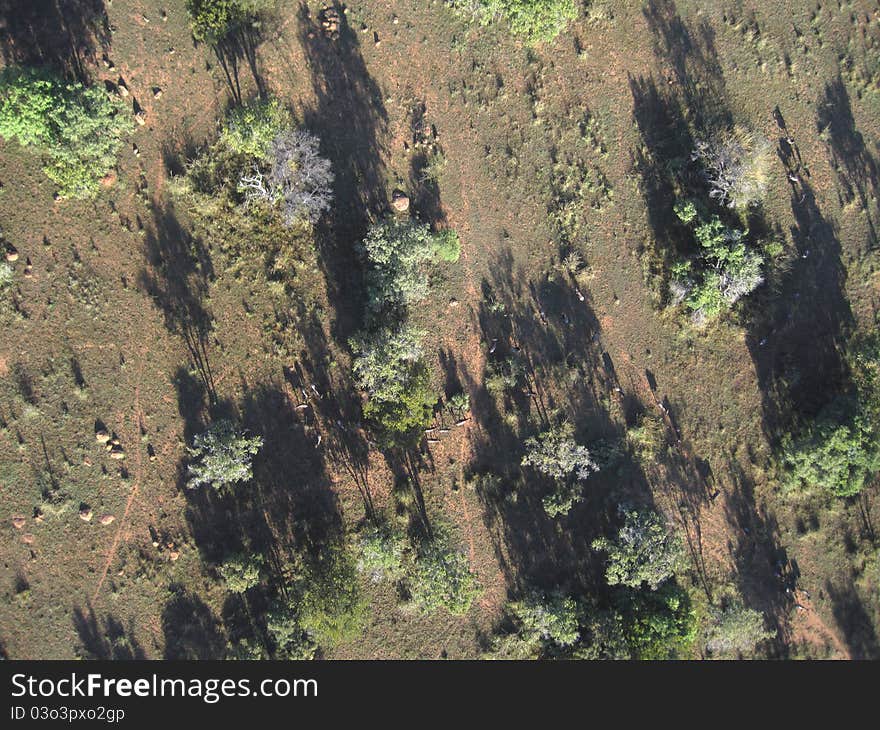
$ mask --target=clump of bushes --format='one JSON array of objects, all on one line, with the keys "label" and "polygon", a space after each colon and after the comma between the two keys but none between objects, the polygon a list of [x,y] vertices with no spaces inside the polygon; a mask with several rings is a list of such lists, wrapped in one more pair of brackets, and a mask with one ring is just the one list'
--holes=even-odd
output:
[{"label": "clump of bushes", "polygon": [[468,14],[482,25],[488,25],[500,19],[507,24],[513,34],[521,36],[529,43],[550,42],[578,15],[578,4],[573,0],[448,0],[449,4],[458,11]]},{"label": "clump of bushes", "polygon": [[98,194],[101,181],[115,166],[123,136],[132,129],[131,119],[123,112],[120,100],[111,97],[103,88],[85,86],[77,82],[67,82],[44,70],[9,67],[0,72],[0,136],[8,140],[15,140],[24,147],[33,147],[48,158],[43,170],[59,187],[58,196],[65,198],[91,198]]},{"label": "clump of bushes", "polygon": [[275,0],[187,0],[186,7],[190,17],[192,35],[196,40],[212,44],[218,43],[246,23],[252,24],[256,23],[261,12],[272,7]]},{"label": "clump of bushes", "polygon": [[387,581],[398,584],[402,593],[407,594],[413,607],[423,613],[430,613],[442,608],[455,615],[465,615],[481,590],[470,568],[467,557],[452,546],[450,537],[442,528],[436,531],[433,537],[421,539],[414,547],[401,535],[386,528],[369,530],[358,542],[358,570],[368,575],[373,582]]},{"label": "clump of bushes", "polygon": [[416,444],[431,421],[437,397],[430,385],[430,374],[424,362],[420,345],[421,334],[408,325],[408,307],[426,298],[429,289],[428,268],[432,260],[450,258],[448,240],[454,233],[433,234],[426,224],[391,217],[372,225],[358,249],[366,262],[367,307],[366,328],[349,342],[354,354],[353,373],[359,386],[369,396],[363,414],[376,428],[384,446],[410,447]]},{"label": "clump of bushes", "polygon": [[880,435],[877,424],[880,420],[880,336],[872,333],[855,341],[849,350],[848,358],[854,384],[853,392],[836,399],[803,427],[798,434],[785,436],[782,440],[782,460],[787,485],[791,488],[804,487],[819,487],[838,497],[844,498],[856,495],[880,470]]},{"label": "clump of bushes", "polygon": [[702,325],[717,318],[721,313],[731,308],[739,299],[753,291],[764,281],[763,269],[764,261],[762,254],[746,246],[747,232],[724,224],[717,215],[708,216],[695,202],[688,200],[676,204],[675,213],[681,222],[692,229],[699,251],[696,257],[679,260],[672,268],[670,288],[673,304],[684,304],[691,312],[691,317],[695,324]]},{"label": "clump of bushes", "polygon": [[610,585],[621,585],[637,589],[645,584],[654,592],[683,566],[685,558],[684,547],[676,534],[668,528],[665,521],[656,513],[646,509],[622,509],[624,522],[615,539],[599,538],[592,543],[593,549],[603,551],[607,554],[606,571],[606,582]]}]

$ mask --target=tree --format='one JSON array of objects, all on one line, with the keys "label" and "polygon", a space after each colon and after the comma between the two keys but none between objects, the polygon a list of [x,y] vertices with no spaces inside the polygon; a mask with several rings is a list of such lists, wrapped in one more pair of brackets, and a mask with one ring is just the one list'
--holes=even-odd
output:
[{"label": "tree", "polygon": [[292,660],[310,660],[314,658],[317,647],[299,623],[298,615],[291,605],[281,600],[276,600],[266,615],[266,628],[275,645],[275,654],[281,657]]},{"label": "tree", "polygon": [[713,622],[708,634],[707,648],[712,655],[721,657],[728,656],[738,656],[752,652],[758,644],[774,637],[775,633],[766,629],[764,615],[758,611],[747,608],[740,603],[733,603],[722,609],[716,608],[712,611]]},{"label": "tree", "polygon": [[229,591],[238,594],[242,594],[259,584],[262,561],[258,558],[241,553],[237,553],[227,558],[219,567],[219,572]]},{"label": "tree", "polygon": [[544,498],[543,502],[546,513],[552,517],[568,513],[573,505],[582,498],[582,482],[599,469],[589,450],[574,440],[574,428],[569,424],[565,424],[525,440],[526,453],[521,462],[523,466],[530,466],[554,480],[554,490]]},{"label": "tree", "polygon": [[576,643],[580,637],[579,629],[580,617],[580,610],[576,601],[557,590],[546,595],[532,591],[521,600],[508,604],[508,610],[517,621],[519,635],[528,643],[551,643],[565,648]]},{"label": "tree", "polygon": [[189,478],[186,487],[193,488],[208,483],[218,490],[228,485],[248,481],[252,478],[252,457],[258,453],[263,443],[260,436],[248,437],[244,432],[237,430],[232,422],[226,419],[217,421],[205,432],[195,437],[193,447],[187,450],[194,460],[188,467]]},{"label": "tree", "polygon": [[428,226],[411,219],[402,220],[394,216],[372,225],[359,248],[368,265],[366,277],[369,313],[373,318],[383,312],[400,313],[401,309],[424,298],[428,292],[427,265],[435,253],[437,243]]},{"label": "tree", "polygon": [[700,258],[680,261],[673,266],[670,293],[675,301],[684,303],[692,312],[692,319],[698,326],[714,319],[724,311],[731,308],[738,300],[758,287],[763,281],[764,256],[746,247],[747,232],[724,224],[717,215],[709,217],[692,200],[678,202],[673,209],[683,224],[693,227],[694,236],[700,247]]},{"label": "tree", "polygon": [[766,191],[768,174],[771,158],[771,146],[766,139],[740,127],[725,131],[710,139],[698,141],[693,154],[693,159],[702,161],[710,188],[709,196],[730,208],[743,209],[759,201]]},{"label": "tree", "polygon": [[220,142],[238,155],[262,162],[270,160],[272,146],[276,138],[290,128],[292,122],[290,114],[284,106],[276,99],[264,99],[260,98],[245,104],[233,107],[228,113],[220,134]]},{"label": "tree", "polygon": [[795,440],[790,437],[783,438],[783,463],[788,472],[788,485],[793,486],[816,486],[826,489],[835,496],[845,498],[858,494],[864,486],[880,469],[880,444],[871,425],[851,399],[841,399],[821,413],[801,437]]},{"label": "tree", "polygon": [[333,199],[332,186],[334,178],[330,161],[320,156],[319,151],[320,140],[316,137],[302,130],[286,130],[279,133],[272,141],[269,152],[271,167],[268,179],[273,196],[282,202],[284,222],[289,226],[300,220],[317,223],[323,213],[329,209]]},{"label": "tree", "polygon": [[578,4],[573,0],[448,0],[449,4],[460,12],[471,16],[482,25],[488,25],[501,18],[505,21],[513,34],[524,37],[528,43],[550,42],[578,15]]},{"label": "tree", "polygon": [[186,7],[190,17],[192,34],[195,40],[215,45],[246,23],[255,23],[260,12],[272,5],[272,0],[187,0]]},{"label": "tree", "polygon": [[433,406],[438,398],[430,385],[430,377],[422,359],[421,347],[418,342],[420,333],[408,326],[395,329],[385,327],[372,334],[366,334],[350,342],[354,354],[353,373],[358,384],[369,396],[364,412],[365,417],[375,423],[386,445],[409,446],[416,442],[432,419]]},{"label": "tree", "polygon": [[0,136],[15,140],[24,147],[35,147],[49,158],[42,170],[59,186],[59,196],[66,198],[92,198],[99,192],[101,181],[115,165],[123,134],[131,130],[132,122],[122,111],[121,102],[109,96],[104,89],[65,81],[44,70],[9,67],[0,72]]},{"label": "tree", "polygon": [[463,615],[467,612],[480,591],[475,577],[470,569],[467,557],[449,546],[444,538],[436,537],[423,543],[418,553],[414,569],[408,581],[413,604],[423,613],[430,613],[442,607],[447,609],[452,615]]},{"label": "tree", "polygon": [[624,523],[613,541],[603,537],[595,540],[592,545],[594,550],[607,552],[606,580],[609,585],[622,585],[637,589],[646,583],[651,590],[656,590],[683,566],[685,557],[684,548],[678,536],[670,530],[660,516],[655,512],[642,509],[623,509]]}]

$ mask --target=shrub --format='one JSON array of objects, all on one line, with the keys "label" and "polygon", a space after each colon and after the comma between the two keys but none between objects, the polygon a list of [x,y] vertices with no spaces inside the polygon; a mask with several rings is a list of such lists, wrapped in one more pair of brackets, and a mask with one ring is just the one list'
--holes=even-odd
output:
[{"label": "shrub", "polygon": [[637,425],[627,430],[627,440],[639,460],[647,462],[652,462],[657,460],[661,454],[665,445],[665,424],[660,416],[644,412],[638,419]]},{"label": "shrub", "polygon": [[522,36],[530,43],[552,41],[578,14],[578,4],[573,0],[447,0],[452,7],[459,11],[470,15],[483,25],[488,25],[500,17],[507,23],[512,33]]},{"label": "shrub", "polygon": [[415,567],[408,581],[413,603],[422,613],[430,613],[442,607],[447,609],[451,614],[460,615],[467,613],[473,601],[480,593],[476,579],[470,570],[467,557],[461,553],[449,547],[445,539],[438,537],[422,544],[417,557]]},{"label": "shrub", "polygon": [[619,596],[619,604],[623,619],[623,630],[632,657],[645,660],[658,660],[680,658],[687,655],[697,637],[697,620],[688,595],[675,582],[668,582],[655,591],[622,592]]},{"label": "shrub", "polygon": [[369,267],[366,276],[369,312],[373,317],[384,311],[398,312],[403,308],[424,298],[428,292],[427,265],[436,251],[436,242],[427,225],[411,219],[402,220],[393,216],[371,226],[359,248]]},{"label": "shrub", "polygon": [[261,161],[268,161],[274,140],[291,125],[291,118],[289,113],[277,99],[258,99],[249,103],[232,108],[227,115],[220,137],[220,142],[237,154]]},{"label": "shrub", "polygon": [[214,44],[218,43],[245,23],[254,23],[261,11],[272,6],[272,0],[187,0],[186,7],[190,16],[191,30],[194,38],[198,41]]},{"label": "shrub", "polygon": [[710,321],[735,304],[738,300],[758,287],[764,280],[762,268],[764,263],[763,255],[747,248],[745,241],[747,232],[726,226],[717,215],[707,218],[692,201],[683,201],[675,204],[675,213],[681,222],[693,228],[694,236],[700,247],[699,266],[695,266],[692,260],[680,261],[672,268],[670,290],[673,300],[682,301],[691,310],[694,323],[701,324]]},{"label": "shrub", "polygon": [[656,590],[683,566],[685,557],[684,548],[678,536],[670,530],[657,513],[645,510],[628,509],[623,511],[624,523],[615,539],[599,538],[592,543],[593,549],[606,552],[608,557],[606,565],[606,580],[609,585],[622,585],[639,589],[644,582],[652,590]]},{"label": "shrub", "polygon": [[774,637],[775,633],[766,629],[764,615],[756,610],[747,608],[741,604],[733,604],[721,609],[715,609],[712,613],[712,624],[708,634],[707,648],[714,656],[738,656],[752,652],[758,644]]},{"label": "shrub", "polygon": [[518,623],[520,636],[529,643],[550,643],[565,647],[575,644],[580,637],[579,630],[580,612],[577,601],[555,590],[546,596],[532,591],[520,601],[508,604],[508,610]]},{"label": "shrub", "polygon": [[266,628],[275,645],[275,654],[281,657],[292,660],[309,660],[314,658],[317,647],[301,626],[296,611],[289,605],[279,599],[266,614]]},{"label": "shrub", "polygon": [[100,189],[100,182],[116,164],[116,157],[122,143],[122,135],[132,129],[131,120],[121,112],[121,102],[112,98],[102,89],[64,81],[44,71],[31,69],[7,68],[0,75],[0,136],[18,141],[24,147],[32,146],[45,153],[49,159],[42,170],[59,186],[59,196],[69,198],[93,198]]},{"label": "shrub", "polygon": [[242,594],[259,584],[262,562],[259,558],[242,553],[238,553],[226,559],[219,567],[219,572],[226,585],[227,589],[233,593]]},{"label": "shrub", "polygon": [[442,261],[449,263],[454,263],[459,260],[461,252],[461,243],[458,234],[453,230],[449,229],[445,229],[436,234],[435,239],[435,249],[437,257]]},{"label": "shrub", "polygon": [[192,488],[205,484],[209,484],[218,490],[225,486],[248,481],[252,478],[252,457],[257,454],[262,446],[262,437],[249,437],[236,429],[233,423],[227,420],[218,420],[207,431],[195,437],[193,447],[188,449],[189,454],[196,460],[187,467],[189,476],[187,487]]},{"label": "shrub", "polygon": [[768,174],[771,161],[771,146],[765,138],[738,127],[721,133],[714,138],[697,142],[692,158],[702,161],[710,187],[710,197],[731,208],[745,208],[759,201],[766,191]]},{"label": "shrub", "polygon": [[14,269],[7,262],[0,262],[0,293],[4,292],[9,288],[10,288],[14,280]]},{"label": "shrub", "polygon": [[400,535],[384,529],[373,529],[363,536],[358,543],[358,556],[356,564],[357,570],[368,575],[373,583],[385,581],[397,581],[404,577],[405,571],[403,560],[406,547],[406,542]]},{"label": "shrub", "polygon": [[788,485],[793,486],[807,485],[821,487],[838,497],[849,497],[858,494],[864,486],[880,469],[880,447],[874,430],[866,418],[856,410],[851,401],[842,400],[821,414],[807,429],[806,433],[796,440],[787,437],[783,442],[783,463],[788,471]]},{"label": "shrub", "polygon": [[320,558],[306,569],[294,590],[298,597],[299,622],[308,635],[321,646],[333,646],[355,638],[363,631],[366,607],[359,594],[356,568],[345,551],[339,546],[323,549]]}]

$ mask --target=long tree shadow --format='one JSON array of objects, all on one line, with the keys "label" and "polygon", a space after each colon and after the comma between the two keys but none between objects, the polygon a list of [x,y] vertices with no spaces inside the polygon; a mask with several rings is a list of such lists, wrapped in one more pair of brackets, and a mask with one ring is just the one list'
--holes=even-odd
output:
[{"label": "long tree shadow", "polygon": [[827,83],[819,103],[817,126],[820,135],[826,142],[832,166],[837,174],[841,208],[858,200],[859,207],[865,214],[868,231],[867,243],[869,250],[878,246],[877,220],[880,215],[880,166],[868,148],[862,135],[856,127],[848,91],[839,76],[834,81]]},{"label": "long tree shadow", "polygon": [[310,70],[315,102],[303,112],[305,125],[321,137],[323,151],[333,163],[335,204],[317,231],[318,246],[327,281],[328,297],[336,312],[333,335],[338,342],[343,342],[359,328],[363,309],[363,282],[354,247],[364,236],[368,223],[385,214],[388,208],[386,171],[383,160],[388,119],[380,89],[367,70],[357,37],[341,7],[333,4],[339,17],[338,32],[328,36],[306,6],[301,4],[299,15],[299,38]]},{"label": "long tree shadow", "polygon": [[112,615],[107,615],[103,620],[99,619],[92,607],[88,606],[86,610],[75,608],[73,622],[81,643],[84,658],[98,660],[144,660],[146,656],[141,646],[134,637],[133,625],[127,628]]},{"label": "long tree shadow", "polygon": [[841,249],[834,222],[825,217],[818,206],[813,189],[803,176],[793,175],[791,203],[794,221],[791,231],[796,253],[789,267],[777,274],[775,281],[751,301],[752,312],[747,342],[755,367],[762,395],[765,432],[774,444],[782,434],[798,429],[804,420],[814,416],[838,394],[849,389],[849,374],[844,355],[844,348],[855,321],[845,292],[846,271],[841,261]]},{"label": "long tree shadow", "polygon": [[733,120],[727,101],[726,85],[715,45],[714,31],[709,23],[703,18],[696,27],[689,26],[679,14],[674,0],[648,0],[643,11],[652,37],[655,54],[659,61],[670,68],[672,75],[667,81],[681,101],[686,120],[699,136],[707,136],[721,129],[729,127]]},{"label": "long tree shadow", "polygon": [[173,206],[156,203],[153,207],[154,213],[153,225],[147,228],[145,250],[147,265],[140,274],[139,281],[163,313],[167,330],[182,338],[187,348],[193,368],[199,373],[211,403],[217,402],[216,390],[208,350],[212,318],[205,305],[208,294],[209,283],[213,277],[213,269],[209,252],[201,240],[185,230],[179,221]]},{"label": "long tree shadow", "polygon": [[873,621],[851,580],[836,585],[829,581],[825,585],[825,590],[831,600],[833,613],[850,653],[852,659],[880,659],[880,646]]},{"label": "long tree shadow", "polygon": [[261,23],[258,18],[247,18],[211,46],[224,74],[224,78],[235,103],[241,105],[243,98],[240,72],[243,62],[247,66],[255,82],[259,96],[266,97],[266,85],[259,68],[256,51],[262,40]]},{"label": "long tree shadow", "polygon": [[110,31],[104,0],[4,0],[0,0],[0,51],[5,65],[47,66],[61,72],[66,76],[84,82],[88,80],[87,68],[96,64],[98,53],[105,53],[109,49]]},{"label": "long tree shadow", "polygon": [[219,621],[208,606],[196,595],[179,585],[172,585],[170,589],[173,594],[164,607],[162,617],[162,626],[165,643],[164,660],[207,660],[224,658],[226,650],[226,641]]}]

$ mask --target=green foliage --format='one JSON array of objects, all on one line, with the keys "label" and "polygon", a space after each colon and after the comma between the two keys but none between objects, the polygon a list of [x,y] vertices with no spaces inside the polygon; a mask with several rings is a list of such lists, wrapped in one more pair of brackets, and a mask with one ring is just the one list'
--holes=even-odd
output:
[{"label": "green foliage", "polygon": [[874,427],[851,405],[851,401],[842,400],[823,412],[808,428],[806,433],[794,442],[790,437],[783,440],[783,462],[788,471],[788,485],[793,486],[805,485],[822,487],[838,497],[848,497],[856,495],[880,468],[880,449]]},{"label": "green foliage", "polygon": [[622,607],[624,635],[633,657],[646,660],[660,660],[686,657],[697,637],[698,623],[688,595],[675,582],[667,582],[656,591],[642,591],[623,593],[619,597]]},{"label": "green foliage", "polygon": [[15,277],[14,269],[7,262],[0,262],[0,293],[4,292],[11,287]]},{"label": "green foliage", "polygon": [[318,646],[311,639],[300,624],[297,612],[288,603],[278,600],[266,614],[266,628],[275,645],[275,653],[277,657],[293,660],[309,660],[313,659]]},{"label": "green foliage", "polygon": [[692,313],[692,319],[697,324],[702,324],[717,318],[721,313],[729,309],[742,297],[751,292],[763,282],[763,255],[746,247],[745,240],[748,232],[726,226],[717,215],[707,219],[693,201],[680,201],[675,206],[675,213],[681,222],[693,228],[694,236],[700,248],[700,254],[697,260],[680,261],[672,268],[670,288],[674,303],[683,302]]},{"label": "green foliage", "polygon": [[712,622],[707,639],[707,648],[713,656],[734,658],[751,653],[759,643],[774,637],[775,633],[766,629],[764,615],[758,611],[747,608],[740,603],[727,605],[724,609],[715,609],[712,613]]},{"label": "green foliage", "polygon": [[214,44],[218,43],[245,23],[254,23],[261,11],[272,6],[272,0],[186,0],[186,8],[190,16],[191,30],[194,38],[198,41]]},{"label": "green foliage", "polygon": [[321,646],[333,646],[354,639],[363,632],[366,616],[366,607],[359,593],[356,567],[346,551],[337,546],[323,548],[320,557],[308,566],[294,587],[297,598],[296,604],[299,615],[299,623],[310,637]]},{"label": "green foliage", "polygon": [[219,567],[219,572],[229,591],[238,594],[242,594],[259,584],[262,562],[259,558],[242,553],[238,553],[227,558]]},{"label": "green foliage", "polygon": [[421,358],[421,349],[418,343],[419,333],[407,326],[397,330],[383,328],[371,336],[363,335],[350,343],[355,354],[353,372],[360,388],[366,391],[369,397],[364,409],[364,416],[375,424],[384,445],[405,447],[415,445],[421,437],[424,430],[432,421],[433,409],[437,396],[431,387],[429,373]]},{"label": "green foliage", "polygon": [[373,318],[382,313],[399,315],[404,308],[423,299],[428,293],[427,265],[437,249],[437,243],[428,226],[411,219],[390,217],[371,226],[359,248],[368,265],[366,277],[369,313]]},{"label": "green foliage", "polygon": [[358,571],[369,575],[372,582],[395,581],[402,579],[406,572],[404,561],[404,555],[407,545],[402,536],[386,529],[377,528],[366,533],[358,542],[358,555],[356,565]]},{"label": "green foliage", "polygon": [[526,453],[521,462],[523,466],[530,466],[554,480],[554,490],[543,498],[543,506],[548,515],[554,517],[568,513],[575,503],[582,498],[582,482],[600,469],[589,450],[575,441],[573,427],[567,423],[530,438],[525,441]]},{"label": "green foliage", "polygon": [[461,243],[458,235],[453,229],[445,229],[435,234],[435,248],[436,256],[442,261],[449,263],[454,263],[459,260],[461,252]]},{"label": "green foliage", "polygon": [[637,425],[627,430],[627,440],[636,456],[641,461],[648,463],[654,462],[660,457],[665,445],[665,424],[660,416],[649,413],[643,413],[638,420]]},{"label": "green foliage", "polygon": [[607,552],[606,580],[609,585],[622,585],[637,589],[646,583],[651,590],[656,590],[683,566],[685,558],[684,548],[678,536],[670,530],[657,513],[646,510],[626,509],[624,513],[624,524],[613,541],[606,538],[598,538],[593,543],[593,549]]},{"label": "green foliage", "polygon": [[462,12],[469,13],[481,24],[488,25],[500,17],[507,23],[512,33],[524,37],[528,43],[549,42],[565,29],[569,22],[577,17],[579,5],[575,0],[448,0],[451,6]]},{"label": "green foliage", "polygon": [[59,196],[70,198],[90,198],[95,196],[100,188],[100,181],[114,167],[122,136],[132,128],[131,119],[121,112],[121,102],[110,97],[103,89],[64,81],[42,70],[7,68],[0,75],[0,137],[17,140],[22,146],[33,146],[49,157],[43,170],[59,187]]},{"label": "green foliage", "polygon": [[273,140],[283,131],[291,127],[292,121],[289,111],[276,99],[257,99],[246,104],[232,108],[227,115],[220,137],[221,142],[236,154],[262,161],[267,160]]},{"label": "green foliage", "polygon": [[260,436],[249,437],[243,432],[238,431],[232,422],[224,419],[217,421],[205,432],[195,437],[193,447],[187,450],[194,459],[193,463],[189,464],[187,487],[192,488],[205,484],[209,484],[219,490],[225,486],[248,481],[252,478],[252,457],[258,453],[263,443]]},{"label": "green foliage", "polygon": [[526,642],[538,644],[550,643],[563,647],[571,646],[579,640],[580,610],[576,601],[556,590],[546,596],[533,592],[519,601],[508,604],[508,610],[518,623],[518,633]]},{"label": "green foliage", "polygon": [[407,580],[414,606],[424,613],[430,613],[442,607],[447,609],[452,615],[464,615],[469,609],[474,599],[481,593],[475,577],[470,570],[467,557],[449,546],[446,540],[440,537],[422,543],[418,553],[414,570]]}]

